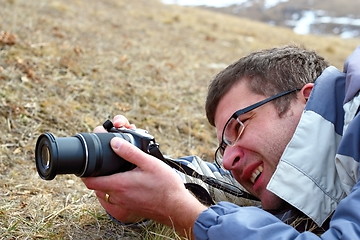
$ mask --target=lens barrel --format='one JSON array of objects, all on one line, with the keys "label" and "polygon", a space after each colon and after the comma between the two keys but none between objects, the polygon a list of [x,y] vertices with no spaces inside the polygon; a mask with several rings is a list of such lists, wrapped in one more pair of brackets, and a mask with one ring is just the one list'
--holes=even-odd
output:
[{"label": "lens barrel", "polygon": [[51,133],[45,133],[40,135],[37,141],[35,151],[35,157],[37,170],[42,179],[49,180],[54,179],[57,174],[74,174],[80,177],[99,176],[109,175],[118,172],[124,172],[132,169],[136,166],[124,160],[114,153],[110,146],[110,140],[114,137],[120,137],[131,142],[131,138],[126,134],[120,133],[80,133],[70,137],[56,137]]}]

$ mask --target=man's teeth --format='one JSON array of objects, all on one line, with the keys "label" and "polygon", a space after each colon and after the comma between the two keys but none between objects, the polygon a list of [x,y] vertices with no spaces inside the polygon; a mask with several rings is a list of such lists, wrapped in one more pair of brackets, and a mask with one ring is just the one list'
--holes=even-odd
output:
[{"label": "man's teeth", "polygon": [[250,180],[253,184],[254,183],[258,176],[262,173],[263,169],[263,166],[261,165],[255,169],[252,173]]}]

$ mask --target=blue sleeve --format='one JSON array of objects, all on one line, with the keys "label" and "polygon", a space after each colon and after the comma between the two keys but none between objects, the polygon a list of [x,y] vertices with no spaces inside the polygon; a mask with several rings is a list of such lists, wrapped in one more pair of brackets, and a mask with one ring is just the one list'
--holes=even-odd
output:
[{"label": "blue sleeve", "polygon": [[339,204],[331,220],[329,230],[320,236],[318,236],[310,232],[299,232],[289,225],[282,222],[276,217],[265,211],[255,207],[240,207],[234,204],[226,202],[222,202],[209,208],[200,215],[194,225],[194,234],[196,239],[201,240],[212,240],[225,239],[230,240],[235,239],[248,240],[265,239],[270,240],[274,239],[279,240],[314,240],[316,239],[331,240],[339,239],[344,240],[351,240],[360,239],[360,213],[359,209],[360,203],[360,183],[358,182],[354,187],[350,195],[342,200]]}]

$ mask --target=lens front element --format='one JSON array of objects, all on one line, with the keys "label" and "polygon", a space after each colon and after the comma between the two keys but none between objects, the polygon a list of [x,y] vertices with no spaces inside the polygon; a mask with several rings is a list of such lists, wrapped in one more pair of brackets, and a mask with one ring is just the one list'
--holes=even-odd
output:
[{"label": "lens front element", "polygon": [[51,157],[50,152],[50,151],[47,145],[43,145],[41,149],[41,159],[42,165],[44,169],[45,170],[49,168],[50,168]]}]

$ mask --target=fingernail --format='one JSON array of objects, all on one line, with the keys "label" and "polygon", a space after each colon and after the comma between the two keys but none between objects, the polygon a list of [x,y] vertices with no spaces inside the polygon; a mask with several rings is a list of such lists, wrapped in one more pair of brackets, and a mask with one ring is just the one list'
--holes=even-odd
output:
[{"label": "fingernail", "polygon": [[109,143],[111,143],[111,147],[114,149],[119,149],[121,144],[121,140],[117,137],[113,137],[115,138],[112,138],[111,142]]}]

